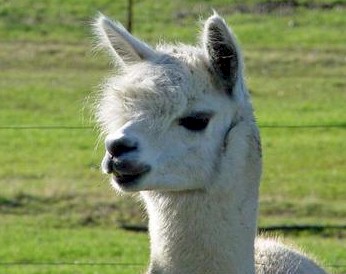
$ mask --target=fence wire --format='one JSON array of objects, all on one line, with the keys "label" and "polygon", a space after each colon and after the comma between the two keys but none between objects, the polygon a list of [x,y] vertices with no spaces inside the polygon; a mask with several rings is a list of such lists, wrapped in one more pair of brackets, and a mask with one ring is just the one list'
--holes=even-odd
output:
[{"label": "fence wire", "polygon": [[[65,126],[66,125],[10,125],[2,125],[4,126],[0,126],[0,130],[92,130],[96,129],[96,126],[69,125]],[[259,124],[259,128],[279,129],[283,128],[284,129],[298,129],[302,128],[311,129],[317,128],[315,129],[322,128],[337,128],[346,129],[346,124],[341,123],[339,124],[325,124],[295,125],[277,125],[263,124]]]},{"label": "fence wire", "polygon": [[[147,266],[147,264],[139,263],[133,263],[113,262],[0,262],[0,267],[17,267],[24,266],[22,267],[29,266],[39,267],[42,266],[78,266],[100,266],[98,267],[106,266],[127,267],[143,267]],[[322,267],[329,268],[336,268],[334,269],[342,268],[346,268],[346,264],[332,264],[330,265],[325,265]],[[261,263],[255,263],[256,265],[260,264],[264,265]]]},{"label": "fence wire", "polygon": [[140,267],[145,266],[145,264],[137,263],[131,263],[111,262],[0,262],[0,266],[52,266],[112,266],[133,267]]}]

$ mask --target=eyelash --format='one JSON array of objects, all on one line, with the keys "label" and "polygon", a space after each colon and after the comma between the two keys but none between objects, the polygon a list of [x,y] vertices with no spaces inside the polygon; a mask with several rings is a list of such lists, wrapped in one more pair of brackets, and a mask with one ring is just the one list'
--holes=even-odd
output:
[{"label": "eyelash", "polygon": [[196,114],[184,117],[180,119],[179,120],[179,125],[182,126],[188,130],[197,132],[198,131],[202,131],[208,126],[211,116],[211,115],[203,113],[199,114],[199,113]]}]

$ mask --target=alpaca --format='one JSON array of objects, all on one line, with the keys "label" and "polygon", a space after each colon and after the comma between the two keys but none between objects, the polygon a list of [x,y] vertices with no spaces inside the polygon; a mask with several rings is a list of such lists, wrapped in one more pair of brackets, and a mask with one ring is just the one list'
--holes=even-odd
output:
[{"label": "alpaca", "polygon": [[101,165],[104,172],[112,175],[111,183],[117,191],[139,193],[144,202],[148,215],[151,253],[148,274],[252,273],[326,273],[304,254],[271,239],[255,238],[257,226],[258,191],[261,173],[261,149],[259,133],[256,125],[250,100],[244,81],[242,57],[234,35],[223,19],[215,13],[204,24],[199,45],[159,45],[155,49],[131,35],[120,25],[101,15],[95,20],[94,27],[100,46],[108,50],[117,66],[117,73],[104,82],[97,107],[96,116],[105,137],[106,152]]}]

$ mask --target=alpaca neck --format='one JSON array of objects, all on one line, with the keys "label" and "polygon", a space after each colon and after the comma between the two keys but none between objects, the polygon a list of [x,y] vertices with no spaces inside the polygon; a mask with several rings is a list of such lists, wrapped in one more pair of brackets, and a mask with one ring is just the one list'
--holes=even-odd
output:
[{"label": "alpaca neck", "polygon": [[227,149],[219,158],[219,163],[212,176],[210,186],[203,190],[179,192],[167,192],[145,191],[141,193],[146,205],[149,217],[149,229],[151,245],[151,259],[148,274],[171,274],[181,273],[198,274],[202,273],[235,274],[255,274],[254,251],[254,243],[257,227],[256,223],[257,215],[259,180],[261,175],[261,158],[259,137],[255,126],[249,127],[245,125],[239,125],[228,138]]},{"label": "alpaca neck", "polygon": [[207,191],[199,192],[172,193],[168,194],[148,193],[143,194],[149,214],[149,226],[151,245],[151,260],[149,274],[158,273],[162,274],[175,273],[216,273],[220,274],[227,273],[255,273],[254,266],[254,241],[256,229],[257,190],[251,198],[248,194],[241,195],[238,190],[237,195],[223,192],[213,193]]}]

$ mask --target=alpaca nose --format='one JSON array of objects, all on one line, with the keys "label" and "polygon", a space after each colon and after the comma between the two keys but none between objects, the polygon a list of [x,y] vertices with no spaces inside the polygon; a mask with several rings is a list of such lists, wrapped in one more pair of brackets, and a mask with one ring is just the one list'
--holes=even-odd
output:
[{"label": "alpaca nose", "polygon": [[106,149],[111,156],[116,158],[121,156],[130,152],[136,151],[138,149],[138,145],[137,141],[128,137],[122,136],[122,137],[114,139],[108,138],[110,139],[107,138],[105,142]]}]

